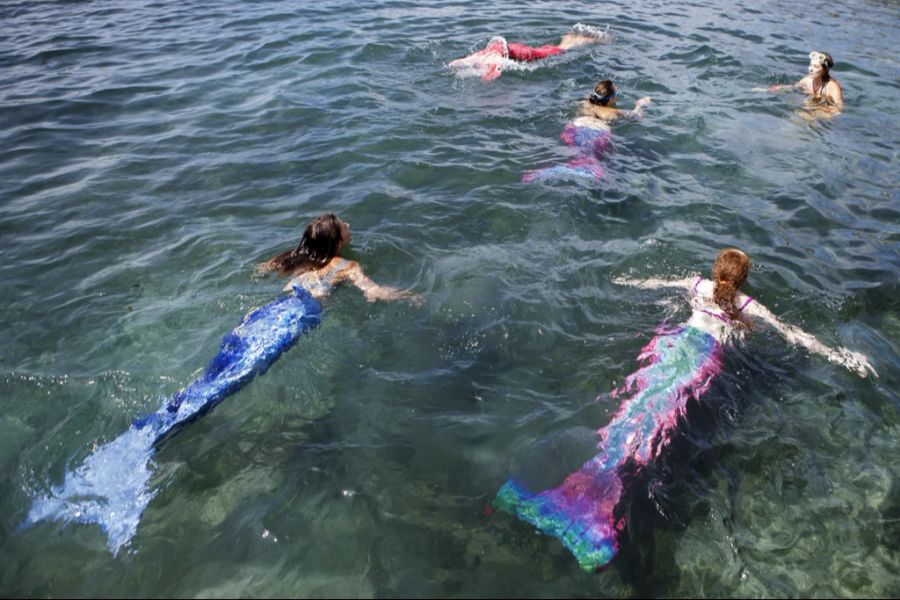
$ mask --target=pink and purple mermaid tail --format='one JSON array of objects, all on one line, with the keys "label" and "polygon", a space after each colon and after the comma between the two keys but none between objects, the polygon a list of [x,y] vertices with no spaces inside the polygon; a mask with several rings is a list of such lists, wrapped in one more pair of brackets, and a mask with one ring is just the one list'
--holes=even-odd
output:
[{"label": "pink and purple mermaid tail", "polygon": [[493,503],[495,508],[511,513],[548,534],[558,538],[574,555],[583,569],[590,571],[605,566],[618,552],[618,535],[625,525],[617,510],[626,491],[621,472],[626,465],[639,468],[656,458],[669,443],[680,418],[685,414],[688,399],[700,397],[709,387],[712,380],[722,369],[722,345],[710,334],[691,327],[681,327],[672,331],[660,332],[643,350],[638,359],[646,363],[639,370],[627,378],[623,386],[612,395],[629,394],[611,422],[600,430],[599,453],[574,473],[570,474],[560,486],[534,494],[524,489],[518,481],[511,480],[502,486]]},{"label": "pink and purple mermaid tail", "polygon": [[560,486],[535,494],[528,491],[516,480],[509,480],[500,489],[493,503],[495,508],[514,514],[542,531],[559,539],[574,555],[583,569],[590,571],[608,563],[617,553],[617,534],[621,526],[614,516],[614,512],[620,501],[622,492],[622,483],[615,470],[599,468],[591,460],[578,471],[569,475]]},{"label": "pink and purple mermaid tail", "polygon": [[522,177],[522,181],[527,183],[537,181],[543,182],[570,179],[588,179],[596,182],[603,178],[604,172],[600,159],[612,150],[612,143],[611,134],[608,130],[581,126],[569,122],[559,137],[566,145],[577,147],[582,154],[562,165],[556,165],[526,172]]}]

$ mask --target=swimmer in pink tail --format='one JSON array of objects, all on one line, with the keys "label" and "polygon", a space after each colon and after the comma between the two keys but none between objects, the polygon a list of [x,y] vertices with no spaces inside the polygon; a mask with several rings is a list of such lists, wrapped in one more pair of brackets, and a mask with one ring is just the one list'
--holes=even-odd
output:
[{"label": "swimmer in pink tail", "polygon": [[689,292],[692,314],[688,321],[677,327],[658,331],[637,359],[644,364],[612,396],[625,395],[615,417],[600,432],[599,453],[555,488],[533,493],[516,480],[510,480],[502,486],[493,502],[495,508],[511,513],[561,541],[571,552],[584,570],[590,571],[605,567],[618,552],[618,537],[626,525],[622,500],[627,495],[625,472],[638,471],[661,455],[675,434],[680,419],[687,414],[689,400],[701,398],[721,371],[724,349],[733,338],[751,329],[749,318],[755,318],[773,327],[789,341],[855,372],[860,376],[877,375],[864,355],[841,348],[829,349],[811,335],[793,326],[783,324],[766,308],[739,290],[749,274],[750,262],[746,254],[735,248],[727,248],[721,251],[713,267],[711,280],[698,277],[671,281],[655,279],[642,280],[616,279],[616,283],[644,288],[679,287]]},{"label": "swimmer in pink tail", "polygon": [[561,54],[573,48],[596,43],[610,43],[613,37],[606,31],[582,24],[576,24],[570,32],[564,34],[557,45],[547,44],[537,47],[529,46],[521,43],[509,42],[504,38],[499,36],[492,38],[485,48],[466,57],[454,60],[448,64],[459,76],[480,76],[483,81],[489,81],[498,78],[503,70],[513,66],[518,62],[530,62]]},{"label": "swimmer in pink tail", "polygon": [[522,178],[523,182],[545,182],[572,179],[581,179],[595,182],[601,180],[605,173],[600,160],[612,150],[612,137],[610,123],[620,119],[640,119],[643,115],[643,107],[651,103],[649,96],[639,99],[631,111],[622,110],[615,107],[618,90],[611,80],[604,80],[597,83],[592,94],[586,99],[582,101],[578,117],[566,125],[560,137],[566,145],[576,147],[580,152],[579,156],[562,165],[555,165],[526,172]]}]

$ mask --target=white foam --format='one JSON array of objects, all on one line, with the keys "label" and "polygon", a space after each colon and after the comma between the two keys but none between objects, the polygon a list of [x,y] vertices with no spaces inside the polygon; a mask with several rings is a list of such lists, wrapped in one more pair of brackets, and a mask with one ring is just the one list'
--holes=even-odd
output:
[{"label": "white foam", "polygon": [[607,25],[602,29],[599,27],[577,23],[572,27],[572,31],[577,34],[595,38],[600,43],[613,43],[614,36],[609,33],[609,25]]},{"label": "white foam", "polygon": [[67,472],[63,483],[52,488],[49,494],[34,499],[25,524],[30,525],[43,520],[57,520],[65,522],[98,523],[108,536],[108,549],[114,554],[135,535],[142,513],[156,493],[147,486],[152,474],[151,461],[155,436],[151,428],[136,429],[131,426],[127,431],[112,441],[99,447],[75,470]]}]

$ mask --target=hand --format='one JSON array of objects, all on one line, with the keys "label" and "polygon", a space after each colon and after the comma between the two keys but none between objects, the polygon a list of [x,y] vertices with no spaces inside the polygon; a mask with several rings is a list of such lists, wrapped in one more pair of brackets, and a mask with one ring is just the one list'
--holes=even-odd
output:
[{"label": "hand", "polygon": [[426,300],[424,296],[420,294],[410,292],[406,292],[406,299],[408,299],[411,305],[415,307],[420,307],[424,305]]},{"label": "hand", "polygon": [[648,96],[640,98],[636,103],[635,105],[637,109],[637,107],[642,107],[651,104],[651,97]]},{"label": "hand", "polygon": [[752,88],[752,91],[765,92],[777,92],[794,88],[796,88],[796,85],[784,84],[774,84],[767,87],[760,87]]},{"label": "hand", "polygon": [[841,349],[840,353],[844,366],[856,372],[861,377],[866,378],[870,371],[875,377],[879,377],[877,373],[870,363],[865,355],[845,349]]}]

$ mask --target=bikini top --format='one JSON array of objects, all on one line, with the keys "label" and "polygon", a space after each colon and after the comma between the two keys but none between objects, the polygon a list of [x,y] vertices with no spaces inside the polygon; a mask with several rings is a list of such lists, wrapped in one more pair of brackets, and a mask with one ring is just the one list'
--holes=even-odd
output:
[{"label": "bikini top", "polygon": [[[697,307],[697,310],[705,314],[713,317],[725,323],[730,323],[731,319],[723,311],[715,312],[703,307]],[[692,293],[694,297],[698,297],[698,287],[703,280],[703,277],[698,277],[692,288]],[[745,300],[737,310],[740,314],[754,299],[748,295]]]},{"label": "bikini top", "polygon": [[329,295],[335,287],[337,274],[341,272],[349,265],[350,261],[342,258],[338,258],[332,262],[329,268],[306,271],[295,276],[290,280],[285,289],[290,289],[295,285],[299,285],[305,289],[311,294],[316,297],[323,297]]}]

